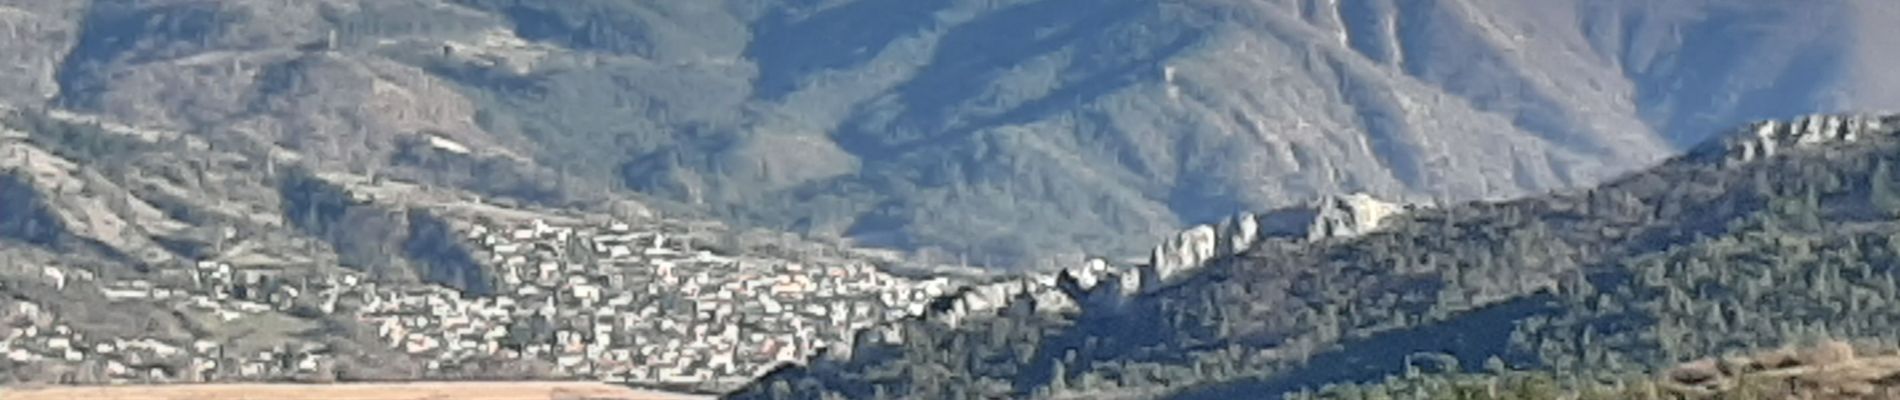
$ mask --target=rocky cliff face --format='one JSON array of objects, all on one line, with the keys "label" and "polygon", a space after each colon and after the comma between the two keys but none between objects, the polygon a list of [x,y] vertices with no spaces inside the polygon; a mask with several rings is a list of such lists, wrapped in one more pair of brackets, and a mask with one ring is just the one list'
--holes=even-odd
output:
[{"label": "rocky cliff face", "polygon": [[1875,116],[1871,115],[1822,115],[1804,117],[1787,121],[1762,121],[1705,143],[1690,152],[1688,157],[1718,162],[1736,163],[1771,157],[1786,150],[1852,142],[1877,137],[1892,136],[1900,132],[1900,115]]},{"label": "rocky cliff face", "polygon": [[1263,238],[1274,237],[1308,241],[1317,241],[1358,236],[1375,231],[1385,219],[1401,213],[1413,206],[1384,202],[1362,192],[1348,195],[1328,196],[1305,206],[1281,209],[1262,215],[1242,213],[1213,224],[1196,226],[1179,233],[1153,248],[1147,265],[1140,267],[1143,287],[1151,287],[1199,267],[1213,260],[1242,253]]},{"label": "rocky cliff face", "polygon": [[1091,258],[1078,265],[1051,273],[1033,274],[965,288],[939,299],[919,318],[954,326],[970,316],[991,312],[1023,301],[1040,312],[1063,312],[1089,306],[1111,306],[1118,301],[1156,288],[1214,262],[1246,252],[1261,240],[1273,239],[1312,242],[1353,237],[1375,232],[1385,220],[1416,207],[1382,201],[1365,194],[1329,196],[1305,206],[1279,210],[1263,215],[1242,213],[1210,225],[1200,225],[1184,230],[1153,248],[1148,264],[1117,268],[1101,258]]},{"label": "rocky cliff face", "polygon": [[1199,266],[1203,263],[1218,256],[1232,254],[1232,247],[1220,247],[1218,242],[1229,241],[1235,236],[1252,236],[1253,232],[1223,232],[1210,225],[1200,225],[1184,231],[1167,240],[1153,249],[1148,265],[1142,268],[1144,286],[1164,280]]},{"label": "rocky cliff face", "polygon": [[1320,201],[1315,210],[1315,216],[1305,230],[1305,238],[1310,241],[1317,241],[1338,238],[1347,238],[1362,235],[1377,230],[1384,219],[1404,212],[1409,206],[1382,201],[1360,192],[1349,195],[1331,197]]}]

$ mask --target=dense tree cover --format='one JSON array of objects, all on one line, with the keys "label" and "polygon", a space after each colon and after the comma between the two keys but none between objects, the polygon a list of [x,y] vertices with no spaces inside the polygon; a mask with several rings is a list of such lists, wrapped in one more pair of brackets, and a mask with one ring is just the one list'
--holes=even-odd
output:
[{"label": "dense tree cover", "polygon": [[334,250],[343,266],[367,272],[380,279],[431,282],[478,295],[492,291],[492,277],[470,254],[470,250],[460,243],[446,222],[424,209],[397,210],[355,199],[346,189],[322,179],[302,167],[286,167],[277,179],[278,193],[283,205],[283,217],[295,228],[322,241]]},{"label": "dense tree cover", "polygon": [[1571,391],[1583,392],[1580,400],[1634,400],[1658,398],[1653,386],[1630,385],[1622,387],[1596,383],[1562,383],[1547,374],[1494,371],[1485,373],[1465,373],[1411,374],[1393,377],[1377,383],[1333,385],[1317,390],[1308,390],[1286,396],[1287,400],[1365,400],[1382,399],[1459,400],[1553,400]]},{"label": "dense tree cover", "polygon": [[[132,173],[140,173],[138,162],[142,152],[163,151],[179,144],[174,142],[149,142],[121,133],[109,131],[95,123],[84,123],[56,118],[39,109],[12,109],[0,111],[0,128],[23,132],[25,143],[68,162],[84,163],[102,173],[121,176]],[[56,212],[59,206],[35,188],[33,171],[0,167],[0,239],[8,239],[70,251],[96,250],[109,257],[126,261],[133,260],[96,242],[70,235]],[[76,178],[86,181],[81,193],[95,194],[102,189],[95,187],[94,176],[76,174]],[[38,164],[46,160],[34,160],[34,153],[24,150],[7,150],[20,152],[10,154],[29,164]],[[121,196],[104,196],[108,199],[107,206],[119,211],[129,206]]]},{"label": "dense tree cover", "polygon": [[[1371,383],[1331,385],[1321,389],[1303,391],[1286,395],[1285,400],[1392,400],[1405,399],[1428,400],[1676,400],[1682,398],[1642,375],[1629,375],[1609,380],[1576,379],[1546,372],[1533,372],[1493,370],[1475,373],[1452,371],[1436,373],[1410,373]],[[1738,382],[1734,388],[1721,394],[1720,400],[1760,400],[1785,399],[1791,387],[1778,380],[1757,378]]]},{"label": "dense tree cover", "polygon": [[862,346],[849,359],[825,360],[779,372],[734,395],[739,398],[1014,397],[1135,392],[1177,398],[1211,398],[1288,393],[1332,382],[1364,382],[1399,373],[1414,354],[1443,353],[1447,364],[1477,365],[1493,359],[1507,367],[1552,370],[1565,379],[1644,370],[1695,356],[1824,336],[1855,336],[1890,341],[1900,338],[1900,313],[1893,308],[1900,225],[1892,221],[1897,197],[1893,169],[1900,158],[1895,141],[1884,139],[1738,164],[1683,159],[1588,190],[1500,203],[1478,203],[1414,213],[1378,235],[1307,246],[1273,242],[1150,294],[1065,315],[1021,312],[974,320],[954,330],[913,321],[902,345]]},{"label": "dense tree cover", "polygon": [[15,176],[0,174],[0,210],[5,210],[0,216],[0,239],[13,240],[35,245],[50,246],[58,244],[64,233],[62,223],[48,211],[33,188]]}]

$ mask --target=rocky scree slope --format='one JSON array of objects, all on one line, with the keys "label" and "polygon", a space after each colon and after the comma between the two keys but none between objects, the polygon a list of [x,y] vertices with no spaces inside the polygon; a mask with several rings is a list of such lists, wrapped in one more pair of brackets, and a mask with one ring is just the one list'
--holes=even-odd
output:
[{"label": "rocky scree slope", "polygon": [[[1700,355],[1793,342],[1812,337],[1865,337],[1894,341],[1891,302],[1877,300],[1896,290],[1899,236],[1900,191],[1895,188],[1900,116],[1818,116],[1741,128],[1697,152],[1593,188],[1502,202],[1480,202],[1415,210],[1384,222],[1376,232],[1351,239],[1305,243],[1269,240],[1131,296],[1099,296],[1113,284],[1075,292],[1079,307],[1044,310],[1034,301],[1019,301],[989,312],[963,315],[953,330],[919,321],[901,325],[841,359],[825,359],[767,376],[731,398],[893,397],[1118,398],[1225,398],[1271,396],[1330,383],[1373,381],[1414,368],[1485,365],[1556,370],[1587,379],[1597,372],[1660,368]],[[1772,144],[1778,149],[1772,157],[1752,152]]]},{"label": "rocky scree slope", "polygon": [[[749,223],[993,265],[1026,265],[1051,255],[1137,256],[1162,233],[1240,212],[1297,205],[1322,194],[1357,192],[1408,202],[1502,197],[1592,183],[1658,159],[1705,133],[1740,120],[1840,109],[1892,107],[1898,102],[1879,38],[1894,37],[1896,6],[1873,0],[1810,5],[1760,1],[1578,2],[1533,6],[1507,1],[1252,1],[900,0],[663,2],[470,0],[6,1],[0,3],[0,50],[11,59],[0,79],[0,97],[18,105],[49,105],[197,135],[214,144],[244,138],[308,154],[320,169],[407,176],[500,197],[560,204],[576,187],[634,189]],[[403,142],[441,142],[493,160],[468,166],[430,165],[402,156]],[[523,179],[480,179],[496,171],[524,170]]]}]

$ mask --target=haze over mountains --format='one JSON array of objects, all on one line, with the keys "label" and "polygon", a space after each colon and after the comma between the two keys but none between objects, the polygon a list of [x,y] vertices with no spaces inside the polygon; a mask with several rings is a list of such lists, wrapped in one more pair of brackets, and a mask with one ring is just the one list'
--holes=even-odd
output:
[{"label": "haze over mountains", "polygon": [[[910,250],[979,264],[1024,265],[1059,254],[1135,255],[1173,229],[1241,212],[1304,203],[1322,194],[1362,191],[1402,201],[1491,198],[1587,184],[1658,160],[1706,134],[1750,119],[1900,105],[1900,79],[1882,68],[1896,7],[1887,2],[1671,1],[1565,2],[1557,6],[1507,1],[1074,1],[856,0],[613,1],[407,0],[0,1],[0,47],[7,56],[0,97],[16,105],[60,107],[222,142],[254,140],[304,155],[322,168],[406,177],[549,204],[594,194],[577,188],[619,187],[683,203],[735,221]],[[487,161],[461,170],[419,165],[397,155],[416,139],[449,141]],[[498,168],[524,179],[481,179]]]},{"label": "haze over mountains", "polygon": [[[718,391],[775,369],[732,397],[1103,397],[1232,398],[1396,375],[1417,362],[1547,369],[1582,380],[1731,350],[1833,335],[1896,343],[1900,214],[1898,116],[1828,116],[1741,127],[1745,121],[1827,112],[1898,109],[1900,4],[1886,1],[1120,0],[0,0],[0,353],[0,379],[27,382],[590,378]],[[1061,269],[1004,278],[973,270],[891,268],[937,264]]]}]

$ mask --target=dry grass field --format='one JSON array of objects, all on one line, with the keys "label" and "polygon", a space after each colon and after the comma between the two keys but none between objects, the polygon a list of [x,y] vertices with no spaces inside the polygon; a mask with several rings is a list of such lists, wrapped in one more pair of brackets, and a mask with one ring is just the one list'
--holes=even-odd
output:
[{"label": "dry grass field", "polygon": [[597,383],[571,382],[457,382],[453,383],[323,384],[240,384],[93,386],[84,387],[52,386],[29,388],[0,388],[0,400],[319,400],[341,399],[356,400],[692,400],[710,399],[710,397],[644,391]]}]

